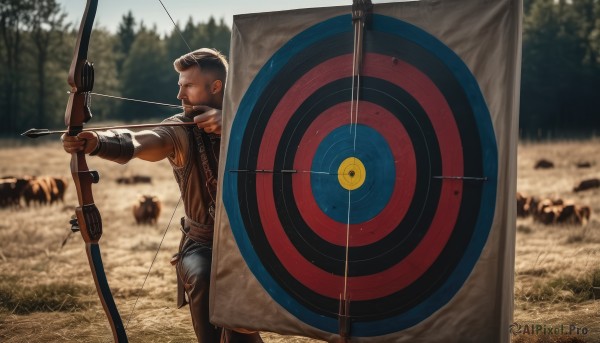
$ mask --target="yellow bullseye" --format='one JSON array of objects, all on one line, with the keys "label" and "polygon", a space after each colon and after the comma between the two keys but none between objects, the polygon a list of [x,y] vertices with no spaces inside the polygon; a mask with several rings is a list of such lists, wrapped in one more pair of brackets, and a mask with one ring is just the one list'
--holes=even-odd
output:
[{"label": "yellow bullseye", "polygon": [[345,189],[350,190],[354,190],[362,186],[365,180],[366,176],[366,170],[363,163],[359,159],[355,157],[349,157],[343,161],[340,165],[338,169],[338,179],[341,186]]}]

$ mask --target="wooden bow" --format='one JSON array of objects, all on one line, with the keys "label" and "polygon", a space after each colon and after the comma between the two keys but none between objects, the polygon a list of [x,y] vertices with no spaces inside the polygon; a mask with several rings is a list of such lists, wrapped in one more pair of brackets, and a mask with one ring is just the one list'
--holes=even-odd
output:
[{"label": "wooden bow", "polygon": [[[76,209],[76,220],[72,221],[74,231],[79,230],[84,240],[88,259],[98,294],[112,330],[115,342],[128,342],[123,324],[108,285],[102,262],[99,243],[102,233],[102,221],[99,211],[94,203],[92,188],[92,184],[99,181],[98,173],[89,169],[86,162],[85,153],[81,151],[76,153],[72,153],[70,166],[78,197],[79,205]],[[65,123],[67,127],[67,135],[75,136],[82,131],[85,123],[90,120],[92,116],[88,104],[89,94],[92,90],[94,79],[93,65],[87,61],[87,53],[94,20],[98,3],[98,0],[87,0],[86,8],[81,21],[74,53],[68,76],[68,80],[71,90],[65,114]]]}]

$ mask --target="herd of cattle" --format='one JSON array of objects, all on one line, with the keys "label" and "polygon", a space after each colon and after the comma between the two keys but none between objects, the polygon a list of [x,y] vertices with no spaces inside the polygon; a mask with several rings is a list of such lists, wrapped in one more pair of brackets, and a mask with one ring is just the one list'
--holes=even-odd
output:
[{"label": "herd of cattle", "polygon": [[59,201],[63,203],[65,191],[68,185],[66,178],[45,176],[41,177],[30,176],[18,177],[7,176],[0,179],[0,207],[20,207],[22,199],[26,206],[52,204]]},{"label": "herd of cattle", "polygon": [[578,204],[572,201],[568,201],[558,198],[540,198],[533,196],[529,196],[517,191],[517,217],[526,217],[530,216],[536,221],[546,224],[574,224],[585,225],[589,221],[591,214],[590,206]]},{"label": "herd of cattle", "polygon": [[[64,198],[65,192],[69,184],[67,178],[63,177],[39,176],[25,176],[21,177],[5,176],[0,179],[0,208],[19,208],[24,205],[28,207],[31,206],[50,205],[58,202],[64,202]],[[156,224],[161,211],[161,205],[160,201],[156,196],[148,195],[143,195],[138,198],[133,205],[133,214],[137,224]],[[129,177],[125,177],[117,179],[117,183],[124,184],[151,183],[151,177],[136,175]]]},{"label": "herd of cattle", "polygon": [[[542,198],[517,192],[517,217],[527,217],[531,216],[535,221],[545,224],[573,224],[586,225],[590,219],[591,213],[591,208],[586,205],[576,203],[571,200],[565,200],[557,197],[551,198]],[[600,179],[596,178],[591,178],[580,181],[572,190],[575,193],[593,189],[600,188]],[[535,164],[534,169],[549,169],[554,168],[554,162],[542,159]],[[593,165],[588,162],[581,162],[576,165],[579,168],[589,168]]]}]

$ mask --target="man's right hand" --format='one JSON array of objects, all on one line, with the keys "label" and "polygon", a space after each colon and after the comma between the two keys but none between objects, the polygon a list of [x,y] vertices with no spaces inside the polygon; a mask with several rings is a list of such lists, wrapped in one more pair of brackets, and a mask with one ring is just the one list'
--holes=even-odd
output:
[{"label": "man's right hand", "polygon": [[214,133],[219,135],[221,134],[222,118],[222,112],[221,110],[202,105],[198,105],[193,107],[195,112],[200,113],[193,118],[198,127],[202,129],[207,133]]},{"label": "man's right hand", "polygon": [[98,137],[96,133],[92,131],[85,131],[80,133],[76,136],[69,136],[64,133],[61,137],[61,142],[62,140],[64,150],[68,153],[75,153],[83,151],[87,154],[91,153],[96,147],[98,143]]}]

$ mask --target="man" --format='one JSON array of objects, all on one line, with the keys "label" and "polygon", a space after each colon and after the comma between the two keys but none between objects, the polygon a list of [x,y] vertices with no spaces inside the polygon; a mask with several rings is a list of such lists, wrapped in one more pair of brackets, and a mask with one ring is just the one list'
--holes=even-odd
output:
[{"label": "man", "polygon": [[82,132],[75,137],[63,136],[63,148],[69,153],[81,151],[123,164],[136,157],[151,162],[167,158],[171,164],[182,195],[186,215],[182,220],[183,235],[178,252],[171,261],[176,267],[178,278],[178,306],[182,307],[189,302],[194,329],[199,342],[206,343],[218,342],[222,339],[227,342],[262,342],[259,333],[244,334],[215,327],[209,321],[208,312],[209,288],[217,181],[221,126],[221,113],[228,63],[223,55],[213,49],[200,49],[184,55],[174,61],[174,66],[179,75],[179,91],[177,97],[182,103],[185,112],[169,118],[164,122],[195,122],[196,126],[163,127],[137,132],[126,130],[112,130],[104,132]]}]

